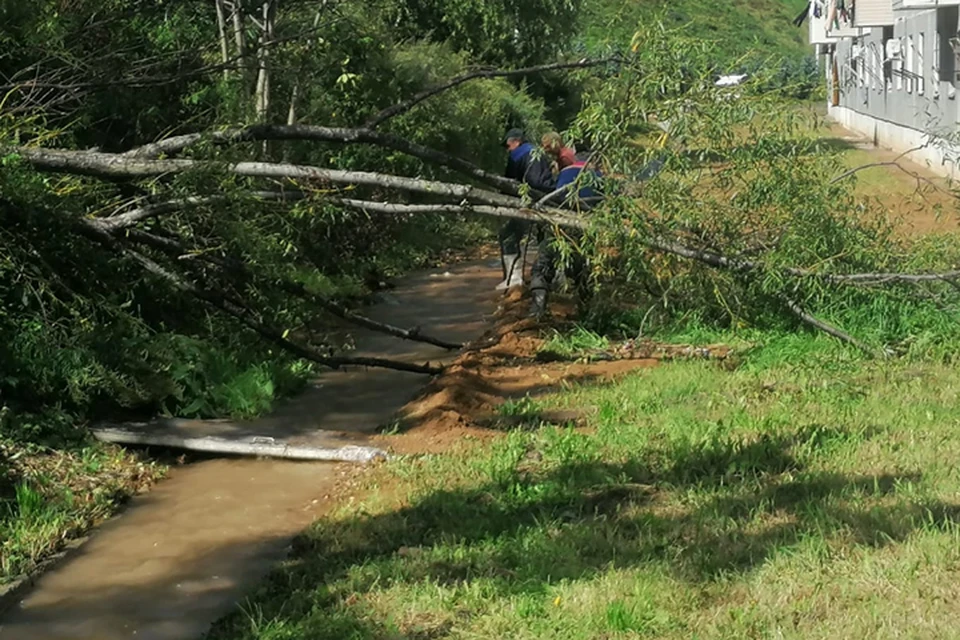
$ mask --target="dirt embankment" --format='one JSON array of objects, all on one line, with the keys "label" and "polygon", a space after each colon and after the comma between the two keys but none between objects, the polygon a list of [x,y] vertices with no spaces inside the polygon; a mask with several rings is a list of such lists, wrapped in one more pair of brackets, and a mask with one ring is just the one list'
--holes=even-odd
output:
[{"label": "dirt embankment", "polygon": [[[497,419],[497,408],[509,399],[546,392],[565,383],[610,380],[634,370],[655,366],[665,358],[695,356],[726,357],[726,347],[714,347],[699,353],[689,353],[690,347],[665,347],[661,345],[628,343],[620,346],[611,358],[598,361],[544,360],[542,350],[545,331],[568,323],[573,314],[573,306],[560,299],[552,306],[553,316],[547,323],[539,323],[528,317],[529,299],[524,292],[514,290],[502,300],[495,325],[479,339],[470,344],[464,352],[414,400],[406,405],[400,413],[401,434],[376,436],[379,446],[399,454],[438,453],[457,445],[466,437],[485,439],[503,436],[504,430],[488,426]],[[561,422],[571,420],[570,415],[556,417]]]}]

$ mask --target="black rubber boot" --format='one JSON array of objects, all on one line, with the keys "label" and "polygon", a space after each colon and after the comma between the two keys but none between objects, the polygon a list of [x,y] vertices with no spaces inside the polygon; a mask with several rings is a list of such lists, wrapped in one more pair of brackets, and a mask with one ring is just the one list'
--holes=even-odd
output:
[{"label": "black rubber boot", "polygon": [[531,306],[530,317],[541,319],[547,314],[548,292],[547,288],[538,288],[531,291],[531,297],[532,301]]}]

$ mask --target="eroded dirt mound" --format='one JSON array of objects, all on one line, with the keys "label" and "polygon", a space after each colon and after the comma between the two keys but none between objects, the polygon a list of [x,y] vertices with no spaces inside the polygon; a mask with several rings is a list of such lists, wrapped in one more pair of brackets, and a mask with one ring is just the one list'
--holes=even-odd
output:
[{"label": "eroded dirt mound", "polygon": [[473,343],[444,373],[433,380],[419,397],[405,406],[400,415],[404,430],[402,434],[377,437],[381,445],[399,453],[421,453],[442,451],[469,437],[484,439],[501,435],[502,431],[485,427],[496,414],[497,407],[509,399],[546,392],[566,382],[610,379],[636,369],[654,366],[658,361],[651,358],[628,358],[597,362],[541,362],[536,359],[544,344],[543,332],[563,322],[572,314],[572,306],[559,301],[553,308],[553,318],[547,322],[537,322],[525,316],[530,303],[524,293],[515,289],[504,297],[495,326]]}]

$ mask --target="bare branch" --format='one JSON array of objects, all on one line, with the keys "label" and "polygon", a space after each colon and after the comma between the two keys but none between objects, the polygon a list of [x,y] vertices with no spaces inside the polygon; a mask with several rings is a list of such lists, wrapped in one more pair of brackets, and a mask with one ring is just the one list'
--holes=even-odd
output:
[{"label": "bare branch", "polygon": [[871,168],[888,167],[893,167],[916,180],[918,190],[920,187],[920,183],[924,183],[931,187],[938,192],[947,193],[953,197],[958,197],[956,192],[945,188],[929,178],[907,168],[900,164],[900,160],[910,154],[916,151],[922,150],[926,145],[922,145],[903,152],[890,161],[884,161],[865,164],[850,169],[842,173],[831,180],[829,184],[835,184],[860,172]]},{"label": "bare branch", "polygon": [[463,184],[434,181],[371,172],[347,171],[281,163],[253,162],[225,163],[184,159],[143,159],[115,154],[96,152],[18,148],[0,151],[15,153],[38,169],[99,177],[126,178],[142,178],[181,173],[195,169],[220,170],[240,176],[269,178],[315,180],[346,185],[362,185],[415,192],[502,207],[522,207],[518,198]]},{"label": "bare branch", "polygon": [[[449,350],[461,349],[462,344],[443,340],[424,333],[417,327],[408,330],[386,323],[382,323],[354,312],[326,297],[312,293],[302,283],[281,279],[278,285],[285,291],[314,303],[328,312],[352,324],[402,339],[430,344]],[[242,260],[231,257],[225,258],[204,253],[197,254],[176,240],[159,236],[136,229],[121,230],[127,239],[133,242],[153,247],[181,259],[194,257],[236,274],[245,279],[253,280],[256,276]]]},{"label": "bare branch", "polygon": [[478,205],[472,205],[468,203],[454,204],[419,205],[386,203],[372,201],[337,198],[331,201],[362,211],[395,215],[426,214],[472,213],[494,217],[519,219],[547,223],[568,228],[584,229],[588,227],[588,221],[557,210],[543,211],[526,208],[512,207],[498,207]]},{"label": "bare branch", "polygon": [[856,338],[832,325],[817,318],[805,311],[799,304],[792,300],[785,298],[784,301],[788,309],[803,322],[840,340],[855,346],[869,355],[873,357],[884,354],[872,348]]},{"label": "bare branch", "polygon": [[[108,217],[95,219],[97,225],[110,232],[133,226],[144,220],[166,214],[176,212],[209,204],[221,203],[230,201],[229,196],[194,196],[147,205]],[[246,195],[264,201],[281,201],[288,202],[302,200],[308,196],[303,192],[295,190],[291,191],[256,191]]]},{"label": "bare branch", "polygon": [[819,274],[824,278],[832,281],[863,285],[872,285],[896,282],[915,284],[926,282],[943,281],[952,281],[960,279],[960,271],[948,271],[948,272],[925,274],[887,273],[863,273],[843,275]]},{"label": "bare branch", "polygon": [[296,295],[313,301],[328,312],[352,324],[407,340],[431,344],[449,350],[457,350],[463,347],[463,343],[457,343],[444,340],[422,333],[420,326],[409,330],[385,323],[378,322],[368,317],[356,313],[328,299],[309,292],[303,284],[285,281],[281,284],[284,289]]},{"label": "bare branch", "polygon": [[496,188],[503,193],[518,196],[520,185],[516,181],[485,171],[472,163],[459,157],[412,142],[402,137],[365,128],[339,128],[299,124],[282,125],[258,125],[215,132],[186,134],[165,139],[127,151],[124,155],[136,158],[156,158],[162,155],[174,155],[204,140],[220,144],[233,144],[250,141],[279,140],[300,140],[339,143],[353,143],[370,144],[401,152],[428,162],[448,168]]},{"label": "bare branch", "polygon": [[383,368],[432,375],[442,372],[442,368],[427,364],[419,365],[382,358],[362,357],[324,356],[312,348],[292,342],[277,330],[251,316],[250,312],[218,294],[201,289],[191,282],[168,270],[146,256],[119,243],[114,243],[114,248],[124,255],[139,263],[145,270],[167,282],[179,290],[193,295],[214,307],[233,317],[269,341],[301,358],[309,360],[333,369],[339,369],[345,366],[362,366]]},{"label": "bare branch", "polygon": [[[960,271],[925,274],[889,273],[870,273],[838,274],[822,273],[802,268],[786,268],[781,271],[785,275],[795,277],[811,277],[832,282],[864,286],[897,282],[913,284],[938,281],[952,281],[960,279]],[[644,238],[644,242],[649,248],[694,260],[719,268],[744,272],[758,270],[763,267],[760,263],[735,257],[729,257],[712,251],[699,249],[680,244],[661,237]]]}]

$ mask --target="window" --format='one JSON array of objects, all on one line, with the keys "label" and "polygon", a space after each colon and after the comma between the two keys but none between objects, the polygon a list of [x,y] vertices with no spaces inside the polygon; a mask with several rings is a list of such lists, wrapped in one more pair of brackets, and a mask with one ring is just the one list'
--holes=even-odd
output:
[{"label": "window", "polygon": [[893,88],[893,83],[892,76],[894,69],[892,59],[893,26],[884,26],[882,32],[881,47],[877,53],[882,69],[882,74],[883,90],[890,92]]},{"label": "window", "polygon": [[916,67],[914,70],[916,74],[917,92],[918,95],[924,95],[926,72],[924,61],[924,32],[919,32],[917,38]]},{"label": "window", "polygon": [[915,66],[915,54],[916,52],[912,36],[907,36],[906,59],[905,69],[906,83],[906,89],[908,93],[912,93],[913,89],[913,77]]}]

